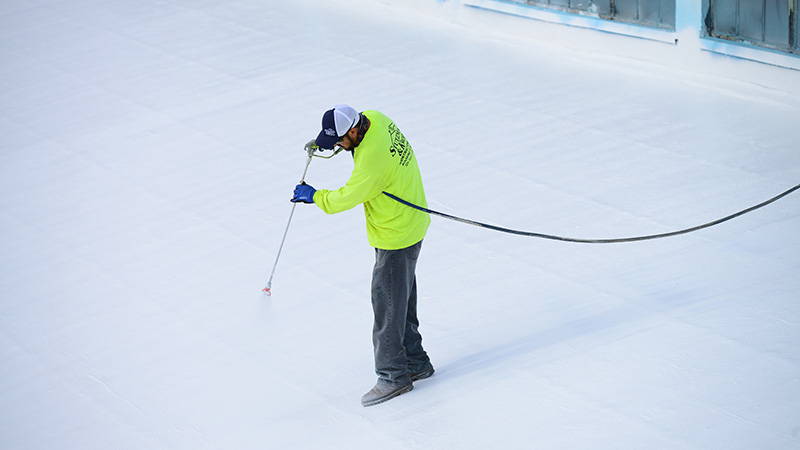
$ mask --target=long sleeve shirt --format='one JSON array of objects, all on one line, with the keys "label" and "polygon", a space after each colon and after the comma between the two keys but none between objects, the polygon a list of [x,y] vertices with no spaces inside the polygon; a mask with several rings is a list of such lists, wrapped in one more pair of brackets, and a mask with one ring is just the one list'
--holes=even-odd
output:
[{"label": "long sleeve shirt", "polygon": [[415,244],[424,238],[430,222],[429,215],[400,203],[382,194],[385,191],[423,207],[427,206],[420,170],[413,150],[405,137],[388,117],[377,111],[363,111],[364,115],[370,120],[370,126],[361,142],[354,150],[354,168],[346,184],[337,190],[318,189],[314,196],[314,203],[325,212],[331,214],[348,210],[360,204],[364,204],[368,242],[375,248],[390,250],[405,248]]}]

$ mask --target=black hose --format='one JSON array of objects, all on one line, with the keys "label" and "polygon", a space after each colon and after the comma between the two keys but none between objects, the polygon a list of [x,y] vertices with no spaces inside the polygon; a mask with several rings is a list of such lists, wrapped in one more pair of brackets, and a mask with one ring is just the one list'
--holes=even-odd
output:
[{"label": "black hose", "polygon": [[669,237],[692,232],[713,226],[727,221],[763,207],[780,199],[799,189],[800,189],[800,183],[790,189],[767,200],[756,205],[717,220],[693,227],[671,232],[643,236],[623,238],[605,239],[582,239],[515,230],[479,222],[454,216],[419,206],[389,193],[384,191],[383,194],[403,204],[426,213],[436,215],[464,223],[502,232],[519,235],[532,237],[578,243],[589,243],[596,244],[619,243],[648,240]]}]

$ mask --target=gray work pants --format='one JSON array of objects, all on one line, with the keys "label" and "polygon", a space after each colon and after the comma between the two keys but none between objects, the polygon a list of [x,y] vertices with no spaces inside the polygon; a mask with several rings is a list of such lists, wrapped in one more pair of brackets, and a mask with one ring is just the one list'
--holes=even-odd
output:
[{"label": "gray work pants", "polygon": [[410,382],[409,375],[421,371],[430,366],[430,361],[422,346],[422,337],[418,331],[417,304],[417,290],[415,272],[416,263],[421,249],[422,241],[405,249],[391,250],[376,249],[376,259],[372,281],[372,303],[374,315],[373,339],[376,373],[381,380],[395,384],[405,385]]}]

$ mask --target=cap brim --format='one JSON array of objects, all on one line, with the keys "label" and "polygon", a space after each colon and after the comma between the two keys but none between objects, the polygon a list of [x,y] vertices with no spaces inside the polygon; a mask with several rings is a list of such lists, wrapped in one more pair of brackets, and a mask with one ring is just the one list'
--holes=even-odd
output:
[{"label": "cap brim", "polygon": [[324,131],[321,131],[318,136],[315,140],[316,145],[323,149],[328,150],[332,150],[335,146],[339,139],[339,137],[326,135]]}]

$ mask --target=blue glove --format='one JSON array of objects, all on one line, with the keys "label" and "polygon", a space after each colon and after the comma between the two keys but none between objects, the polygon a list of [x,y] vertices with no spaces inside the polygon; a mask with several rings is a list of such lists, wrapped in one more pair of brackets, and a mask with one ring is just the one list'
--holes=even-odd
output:
[{"label": "blue glove", "polygon": [[316,191],[313,187],[309,185],[304,182],[297,185],[294,191],[294,196],[291,200],[291,202],[314,203],[313,197]]}]

